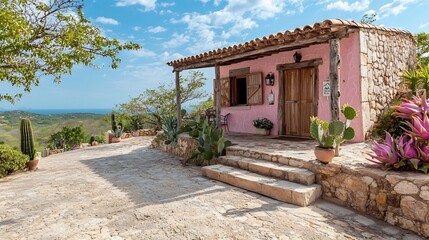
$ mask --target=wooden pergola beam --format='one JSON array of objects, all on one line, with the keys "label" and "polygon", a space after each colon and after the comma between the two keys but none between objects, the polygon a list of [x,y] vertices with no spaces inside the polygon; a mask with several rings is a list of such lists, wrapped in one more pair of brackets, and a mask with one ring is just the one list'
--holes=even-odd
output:
[{"label": "wooden pergola beam", "polygon": [[216,102],[215,101],[216,119],[216,123],[219,128],[220,126],[220,122],[221,118],[220,115],[221,103],[221,99],[220,80],[220,67],[221,66],[217,65],[215,67],[215,90],[216,98],[215,96]]}]

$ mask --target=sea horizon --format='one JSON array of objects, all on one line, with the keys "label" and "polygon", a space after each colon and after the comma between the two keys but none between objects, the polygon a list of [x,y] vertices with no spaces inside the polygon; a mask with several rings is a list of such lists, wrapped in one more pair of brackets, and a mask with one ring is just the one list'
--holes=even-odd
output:
[{"label": "sea horizon", "polygon": [[112,109],[106,108],[86,108],[88,109],[82,108],[83,109],[77,108],[70,109],[64,108],[66,109],[0,109],[0,112],[4,112],[21,111],[44,115],[57,114],[70,114],[83,113],[100,114],[105,115],[103,114],[108,114],[112,112]]}]

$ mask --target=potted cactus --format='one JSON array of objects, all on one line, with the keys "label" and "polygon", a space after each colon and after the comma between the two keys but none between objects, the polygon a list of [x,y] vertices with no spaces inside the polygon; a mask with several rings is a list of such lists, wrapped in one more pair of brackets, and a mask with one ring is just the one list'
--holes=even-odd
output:
[{"label": "potted cactus", "polygon": [[37,169],[40,158],[40,153],[36,154],[36,150],[34,147],[34,139],[32,127],[31,122],[29,119],[21,119],[20,129],[21,145],[21,152],[29,156],[30,160],[27,164],[27,168],[30,170],[35,170]]},{"label": "potted cactus", "polygon": [[318,118],[318,117],[311,116],[310,134],[318,143],[314,151],[316,157],[320,162],[328,163],[332,161],[333,157],[339,155],[339,148],[340,144],[347,140],[351,140],[355,135],[355,131],[350,125],[351,121],[356,117],[356,110],[347,104],[346,104],[342,106],[341,111],[345,117],[345,121],[335,120],[329,123]]},{"label": "potted cactus", "polygon": [[113,143],[117,143],[121,141],[121,137],[123,132],[122,133],[122,128],[119,126],[118,125],[116,129],[113,133],[113,136],[111,142]]}]

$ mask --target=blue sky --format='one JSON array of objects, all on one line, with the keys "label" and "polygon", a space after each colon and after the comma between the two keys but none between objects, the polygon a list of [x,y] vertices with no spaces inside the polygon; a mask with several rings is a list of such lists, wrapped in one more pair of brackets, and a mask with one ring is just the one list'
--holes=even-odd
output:
[{"label": "blue sky", "polygon": [[[64,76],[62,83],[58,84],[53,83],[51,78],[47,77],[42,80],[40,86],[33,88],[31,93],[25,93],[20,101],[12,105],[7,102],[0,102],[0,109],[23,109],[27,108],[38,109],[79,108],[112,108],[116,104],[126,102],[132,97],[137,96],[148,88],[155,88],[161,82],[174,82],[174,75],[166,64],[168,61],[243,42],[259,37],[333,18],[340,18],[348,20],[360,20],[365,13],[375,11],[378,15],[377,25],[405,29],[413,33],[422,32],[429,32],[428,0],[248,0],[175,0],[85,0],[84,15],[101,29],[106,36],[125,41],[135,41],[143,46],[142,50],[120,53],[122,61],[118,69],[113,70],[108,67],[108,61],[100,59],[96,62],[102,66],[97,69],[80,66],[74,67],[72,75]],[[202,69],[208,79],[204,90],[211,93],[214,69]],[[2,84],[2,92],[16,93],[21,90]],[[187,75],[186,71],[181,74]]]}]

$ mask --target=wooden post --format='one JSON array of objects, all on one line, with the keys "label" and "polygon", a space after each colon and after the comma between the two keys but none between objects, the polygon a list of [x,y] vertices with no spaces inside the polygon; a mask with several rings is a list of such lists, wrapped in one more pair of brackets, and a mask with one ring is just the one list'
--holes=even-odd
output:
[{"label": "wooden post", "polygon": [[340,104],[340,42],[338,38],[329,40],[330,48],[330,85],[331,89],[330,98],[331,120],[339,120]]},{"label": "wooden post", "polygon": [[220,87],[221,89],[220,76],[220,67],[221,66],[217,65],[215,67],[215,90],[214,94],[216,94],[216,100],[215,104],[216,114],[216,122],[218,127],[220,127],[220,122],[221,116],[220,118],[221,110],[221,94]]},{"label": "wooden post", "polygon": [[175,71],[175,79],[176,95],[177,113],[177,132],[179,132],[181,120],[181,104],[180,81],[180,71],[176,70]]},{"label": "wooden post", "polygon": [[284,84],[285,84],[284,70],[279,67],[277,67],[279,79],[277,80],[279,84],[279,90],[277,102],[278,104],[278,135],[285,135],[285,88]]}]

